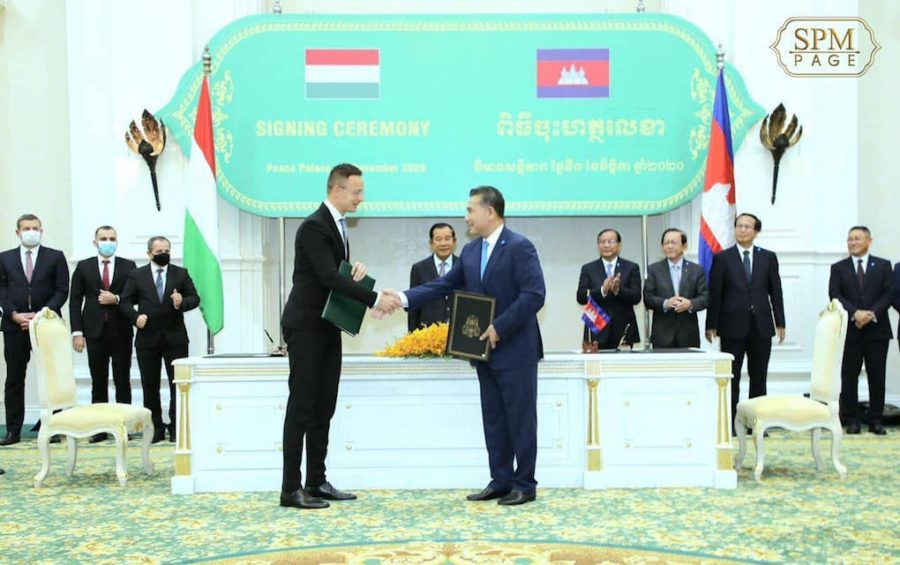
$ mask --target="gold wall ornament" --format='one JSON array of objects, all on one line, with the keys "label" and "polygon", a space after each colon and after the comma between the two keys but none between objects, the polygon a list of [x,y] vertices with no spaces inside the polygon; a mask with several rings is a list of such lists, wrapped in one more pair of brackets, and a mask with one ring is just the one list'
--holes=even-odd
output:
[{"label": "gold wall ornament", "polygon": [[786,111],[782,103],[769,115],[764,118],[760,130],[760,141],[772,154],[774,161],[773,181],[771,202],[773,205],[775,201],[780,161],[785,151],[799,142],[804,129],[798,123],[798,119],[795,114],[785,129]]},{"label": "gold wall ornament", "polygon": [[125,136],[126,142],[131,150],[143,157],[150,170],[152,184],[157,210],[161,209],[157,178],[155,169],[157,159],[165,149],[166,139],[166,128],[162,120],[158,120],[144,108],[141,120],[141,128],[138,127],[135,121],[131,122]]}]

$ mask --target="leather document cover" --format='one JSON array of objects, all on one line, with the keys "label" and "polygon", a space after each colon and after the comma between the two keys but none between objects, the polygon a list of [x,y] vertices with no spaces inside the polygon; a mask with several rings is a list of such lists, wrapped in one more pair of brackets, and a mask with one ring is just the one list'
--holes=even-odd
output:
[{"label": "leather document cover", "polygon": [[472,292],[455,291],[451,298],[451,313],[446,351],[449,355],[459,358],[485,362],[489,360],[491,351],[489,340],[480,341],[479,338],[493,321],[496,308],[496,298],[489,296]]},{"label": "leather document cover", "polygon": [[[329,295],[322,313],[322,318],[330,322],[343,331],[352,336],[356,336],[359,332],[367,309],[365,304],[332,289]],[[352,267],[347,261],[342,261],[339,267],[339,273],[350,280]],[[374,290],[375,280],[367,276],[357,283],[369,290]]]}]

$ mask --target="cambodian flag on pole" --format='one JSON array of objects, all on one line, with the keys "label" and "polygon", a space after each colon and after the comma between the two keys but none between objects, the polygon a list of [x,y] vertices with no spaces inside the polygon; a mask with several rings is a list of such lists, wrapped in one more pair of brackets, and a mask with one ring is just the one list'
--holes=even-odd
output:
[{"label": "cambodian flag on pole", "polygon": [[716,89],[706,168],[704,190],[702,194],[698,262],[704,270],[708,280],[712,262],[713,255],[734,245],[735,195],[735,186],[733,166],[733,154],[729,113],[724,78],[724,69],[720,69]]},{"label": "cambodian flag on pole", "polygon": [[596,302],[589,294],[588,301],[585,307],[582,319],[592,334],[597,334],[605,328],[609,323],[611,318]]}]

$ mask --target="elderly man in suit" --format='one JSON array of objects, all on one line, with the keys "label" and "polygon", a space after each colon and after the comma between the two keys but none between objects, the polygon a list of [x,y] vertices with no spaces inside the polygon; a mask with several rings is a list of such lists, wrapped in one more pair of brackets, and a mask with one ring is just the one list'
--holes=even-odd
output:
[{"label": "elderly man in suit", "polygon": [[[328,501],[356,500],[355,494],[339,490],[327,481],[325,463],[331,419],[334,413],[338,393],[342,359],[341,329],[321,317],[330,291],[337,291],[370,307],[378,302],[378,294],[357,283],[367,274],[367,267],[358,261],[353,265],[350,278],[339,274],[341,261],[349,261],[350,251],[346,214],[354,212],[364,200],[363,171],[351,164],[340,164],[333,168],[328,176],[326,198],[316,212],[304,219],[296,233],[293,278],[293,286],[281,317],[282,330],[289,354],[289,394],[283,429],[283,476],[280,500],[280,506],[308,509],[329,507]],[[304,439],[307,448],[306,485],[302,487],[300,469]]]},{"label": "elderly man in suit", "polygon": [[[610,317],[610,323],[595,337],[600,349],[616,348],[621,341],[628,344],[638,343],[640,339],[634,308],[641,300],[641,278],[640,269],[638,265],[619,256],[622,237],[616,229],[604,229],[599,232],[597,239],[600,258],[582,266],[576,296],[577,304],[586,305],[590,295]],[[584,342],[591,341],[590,332],[584,329]]]},{"label": "elderly man in suit", "polygon": [[40,245],[43,232],[41,220],[33,214],[24,214],[16,220],[16,233],[21,245],[0,254],[0,315],[4,341],[4,355],[7,366],[7,377],[5,385],[6,435],[0,441],[3,446],[19,443],[25,412],[25,382],[27,366],[31,355],[31,347],[28,329],[29,322],[42,308],[47,307],[59,314],[68,297],[69,288],[69,272],[66,259],[61,251]]},{"label": "elderly man in suit", "polygon": [[471,502],[497,499],[500,505],[520,505],[536,499],[535,467],[537,448],[537,363],[543,356],[542,341],[536,315],[544,303],[546,290],[541,266],[535,247],[528,239],[506,227],[504,221],[505,201],[500,191],[494,187],[484,186],[470,190],[466,219],[471,234],[477,237],[463,248],[458,265],[442,278],[401,293],[383,293],[378,309],[386,311],[401,304],[405,307],[414,308],[460,289],[496,297],[496,317],[479,338],[488,340],[493,350],[488,362],[475,362],[480,388],[484,432],[492,481],[482,490],[467,497]]},{"label": "elderly man in suit", "polygon": [[780,344],[785,340],[785,317],[781,282],[776,254],[752,244],[762,228],[761,220],[753,214],[744,213],[735,218],[735,245],[716,254],[713,258],[710,275],[710,299],[706,322],[706,337],[711,343],[716,336],[720,337],[722,351],[733,355],[732,369],[731,404],[732,423],[739,398],[741,373],[744,356],[748,358],[749,397],[765,396],[768,365],[771,353],[772,337],[777,334]]},{"label": "elderly man in suit", "polygon": [[[458,260],[457,256],[453,254],[457,241],[453,227],[447,223],[440,222],[433,225],[430,229],[429,243],[433,253],[428,257],[416,263],[411,267],[410,278],[410,289],[443,276],[451,270]],[[445,296],[418,308],[408,310],[408,328],[409,332],[437,323],[449,321],[450,315],[449,296]]]},{"label": "elderly man in suit", "polygon": [[847,245],[850,256],[832,265],[829,283],[829,298],[840,300],[849,315],[848,326],[841,371],[842,385],[840,400],[841,417],[846,426],[848,434],[858,434],[861,430],[858,411],[858,379],[864,361],[868,380],[869,402],[867,417],[870,432],[880,436],[886,434],[882,421],[885,396],[885,380],[887,352],[892,335],[889,317],[889,309],[894,298],[894,292],[890,261],[870,255],[869,250],[872,241],[870,230],[864,226],[854,226],[848,232]]},{"label": "elderly man in suit", "polygon": [[155,236],[148,240],[148,256],[151,261],[148,265],[130,271],[120,298],[120,308],[127,320],[137,328],[135,343],[138,364],[141,376],[144,406],[151,410],[155,430],[152,442],[157,443],[165,438],[165,427],[162,420],[160,393],[161,368],[164,362],[169,384],[169,441],[174,442],[176,419],[176,403],[173,361],[188,356],[189,339],[184,322],[184,313],[198,307],[201,301],[187,269],[171,264],[171,243],[164,236]]},{"label": "elderly man in suit", "polygon": [[684,253],[687,247],[687,235],[681,229],[669,228],[663,232],[661,242],[663,252],[666,258],[649,266],[644,288],[644,305],[653,312],[651,339],[653,346],[658,348],[700,347],[700,336],[697,312],[704,310],[709,302],[709,294],[704,271],[700,266],[684,258]]},{"label": "elderly man in suit", "polygon": [[[116,403],[130,404],[132,399],[130,380],[133,334],[132,326],[119,309],[118,304],[129,273],[137,267],[134,261],[116,256],[117,244],[117,232],[113,227],[105,225],[96,229],[93,243],[98,254],[80,261],[73,270],[69,306],[74,350],[80,354],[86,347],[92,384],[91,403],[105,403],[109,401],[108,388],[110,362],[112,367]],[[100,433],[91,438],[91,443],[107,439],[107,433]]]}]

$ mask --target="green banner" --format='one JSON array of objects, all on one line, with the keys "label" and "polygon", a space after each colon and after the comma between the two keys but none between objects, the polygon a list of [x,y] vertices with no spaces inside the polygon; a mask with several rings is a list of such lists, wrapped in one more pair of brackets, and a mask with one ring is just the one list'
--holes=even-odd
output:
[{"label": "green banner", "polygon": [[[507,198],[507,215],[528,216],[658,214],[687,203],[702,190],[717,70],[714,44],[695,26],[679,17],[657,14],[573,15],[479,15],[375,16],[261,15],[237,20],[220,31],[208,44],[212,57],[211,87],[219,193],[241,209],[264,216],[303,216],[316,208],[324,197],[327,172],[340,161],[357,164],[365,171],[366,197],[358,216],[459,216],[470,188],[487,183],[499,187]],[[159,113],[185,152],[190,149],[201,77],[200,63],[187,70],[173,99]],[[725,65],[734,150],[754,123],[764,115],[762,108],[752,100],[735,68]]]}]

